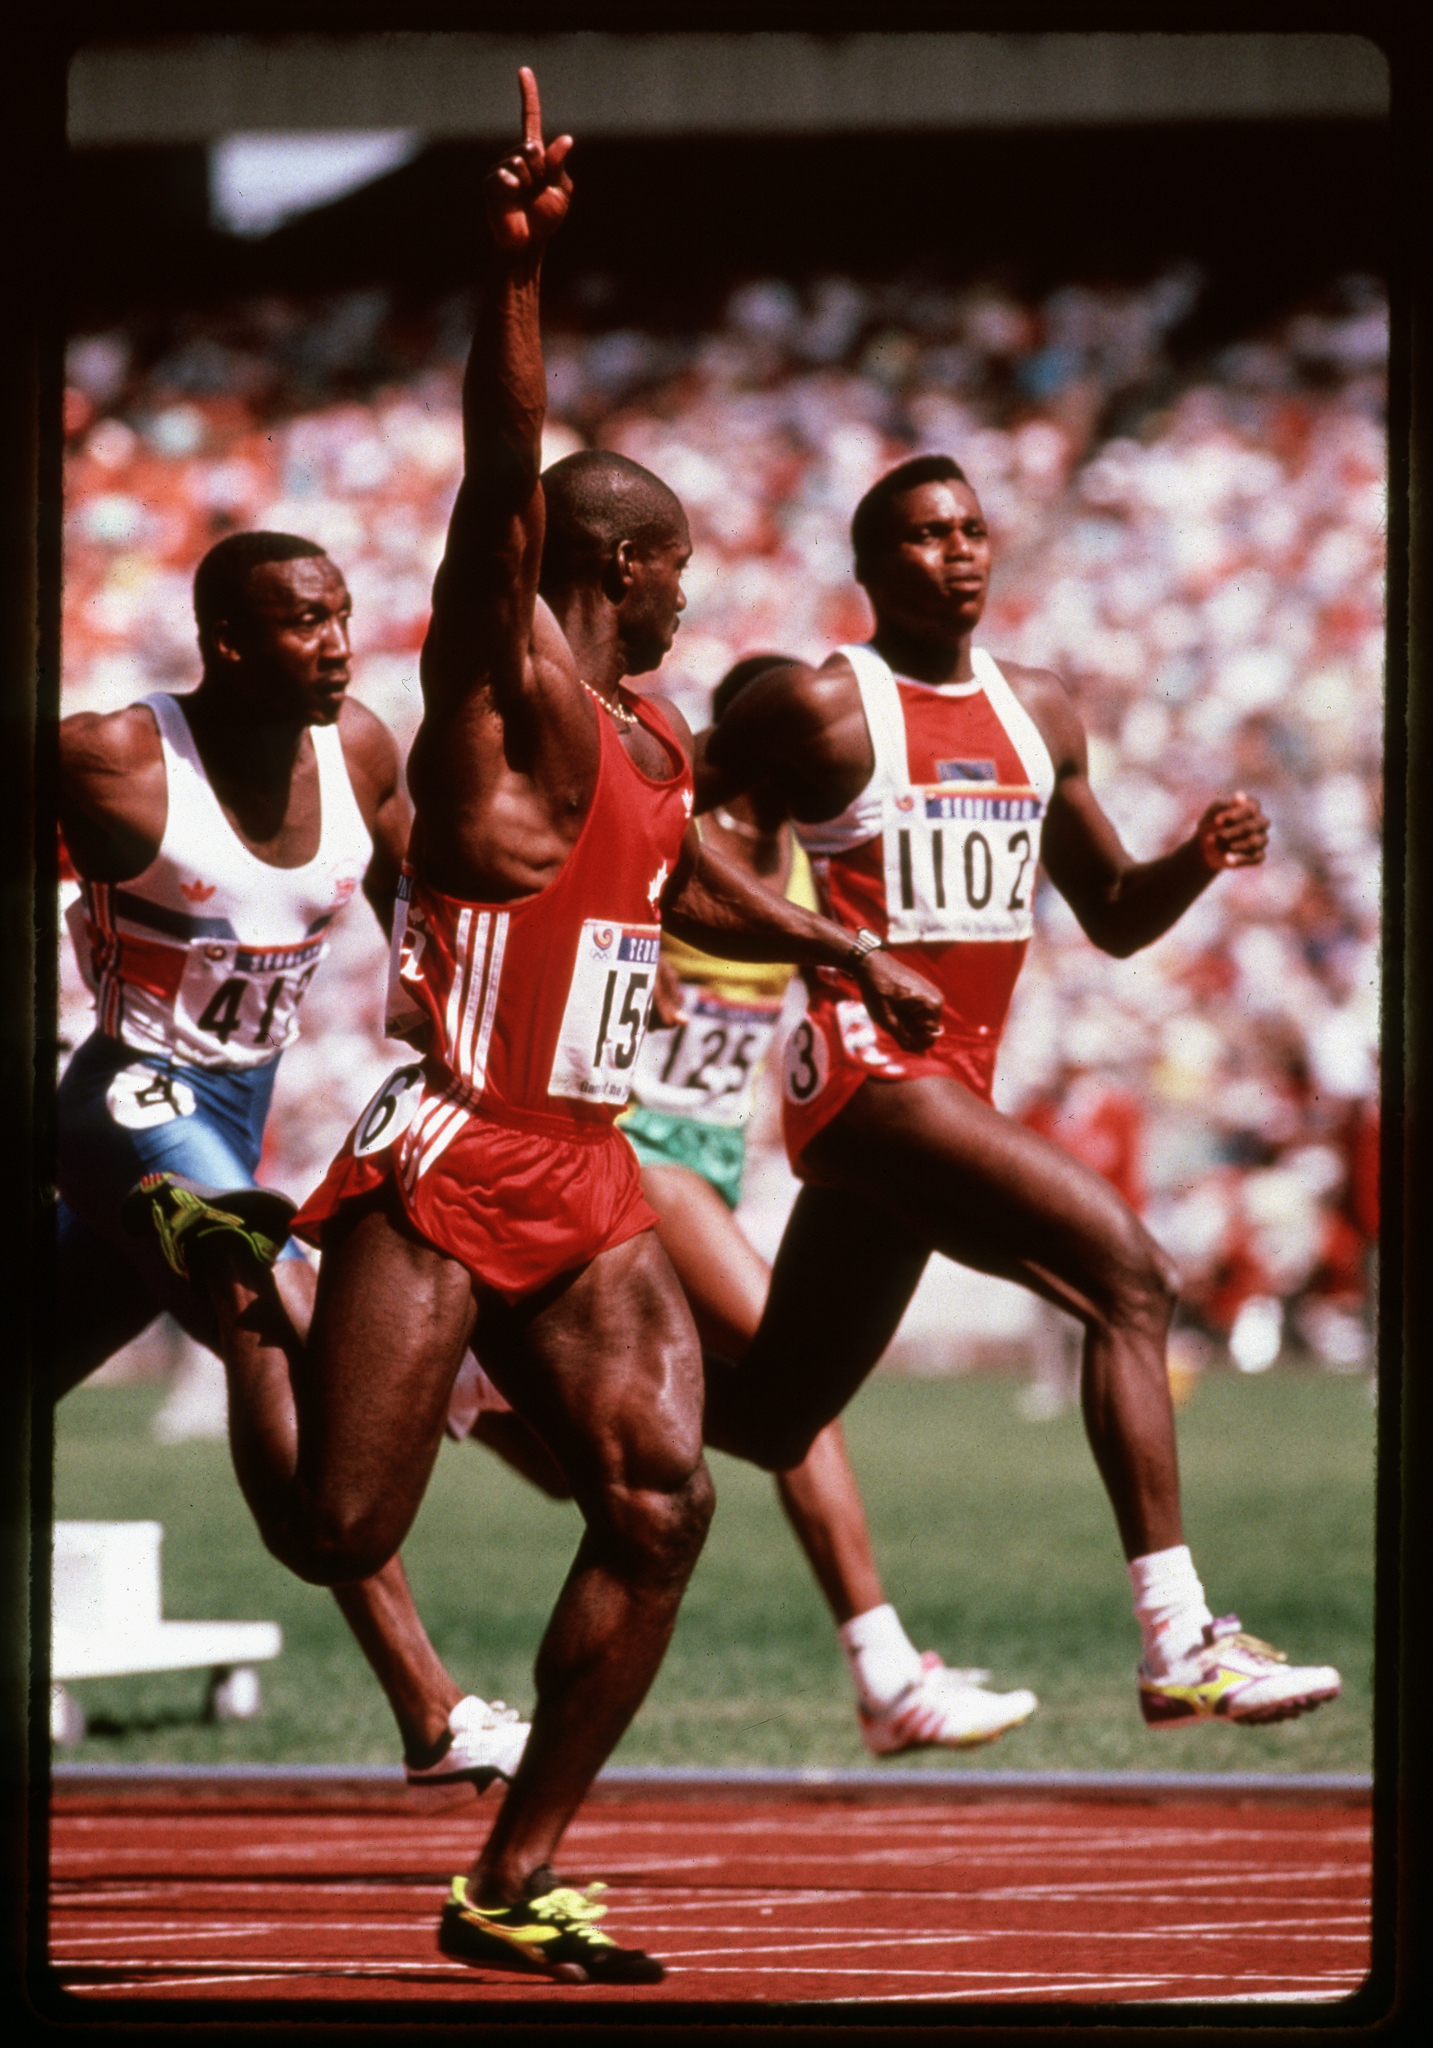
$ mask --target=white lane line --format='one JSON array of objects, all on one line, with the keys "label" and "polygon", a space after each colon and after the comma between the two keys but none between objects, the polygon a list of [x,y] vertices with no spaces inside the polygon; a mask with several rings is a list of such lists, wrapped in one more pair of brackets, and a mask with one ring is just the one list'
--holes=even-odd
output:
[{"label": "white lane line", "polygon": [[147,1994],[157,1989],[194,1989],[217,1985],[227,1986],[248,1982],[286,1982],[283,1975],[275,1971],[262,1971],[238,1975],[215,1975],[189,1976],[164,1979],[145,1979],[123,1983],[72,1985],[64,1987],[74,1996],[84,1997],[113,1996],[129,1993]]},{"label": "white lane line", "polygon": [[[402,1959],[363,1962],[344,1957],[315,1960],[241,1958],[230,1964],[215,1960],[201,1964],[186,1974],[212,1976],[217,1982],[258,1972],[267,1975],[292,1977],[319,1976],[347,1976],[442,1975],[454,1982],[472,1982],[472,1968],[443,1959],[432,1962]],[[148,1965],[139,1960],[123,1965],[133,1983],[152,1982],[149,1972],[155,1969],[175,1969],[175,1965],[160,1960]]]},{"label": "white lane line", "polygon": [[[841,1813],[830,1817],[794,1816],[788,1824],[776,1819],[745,1822],[703,1819],[703,1832],[716,1840],[746,1841],[758,1836],[777,1835],[783,1842],[810,1839],[819,1844],[834,1834],[843,1839],[877,1834],[883,1842],[902,1837],[921,1844],[934,1840],[975,1852],[985,1842],[990,1854],[1058,1849],[1066,1853],[1083,1851],[1092,1857],[1122,1850],[1138,1854],[1159,1843],[1177,1849],[1276,1844],[1314,1842],[1365,1845],[1371,1838],[1370,1826],[1326,1828],[1302,1824],[1287,1828],[1251,1827],[1160,1827],[1104,1829],[1040,1828],[1012,1822],[1009,1826],[932,1820],[914,1826],[908,1816],[880,1812],[855,1819]],[[584,1844],[609,1838],[629,1840],[650,1834],[669,1835],[672,1822],[634,1819],[625,1823],[587,1818],[575,1823],[570,1839]]]},{"label": "white lane line", "polygon": [[1285,2003],[1331,2003],[1346,1999],[1359,1989],[1364,1979],[1350,1979],[1345,1988],[1328,1989],[1319,1984],[1315,1988],[1221,1994],[1192,1993],[1157,2001],[1162,2004],[1183,2004],[1194,2003],[1218,2005]]},{"label": "white lane line", "polygon": [[[169,1978],[138,1977],[126,1982],[66,1985],[66,1989],[74,1996],[114,1995],[127,1992],[148,1993],[155,1989],[196,1987],[268,1981],[278,1983],[294,1981],[295,1973],[281,1965],[255,1971],[181,1976]],[[416,1966],[368,1971],[343,1965],[320,1965],[303,1969],[302,1975],[319,1980],[370,1976],[390,1978],[410,1975]],[[462,1976],[451,1974],[448,1980],[456,1984],[472,1981],[469,1973]]]},{"label": "white lane line", "polygon": [[270,1921],[250,1926],[233,1926],[211,1922],[191,1931],[142,1930],[129,1934],[115,1933],[91,1936],[69,1935],[51,1947],[52,1960],[59,1960],[62,1946],[70,1960],[79,1960],[77,1952],[81,1946],[107,1948],[144,1943],[208,1940],[229,1942],[257,1937],[295,1936],[315,1932],[352,1932],[366,1935],[386,1934],[421,1935],[431,1933],[431,1922],[425,1920],[340,1922],[327,1917],[277,1923]]},{"label": "white lane line", "polygon": [[[695,1977],[726,1975],[765,1977],[779,1981],[785,1977],[855,1978],[885,1980],[907,1978],[929,1979],[943,1974],[937,1969],[878,1969],[827,1966],[788,1970],[769,1967],[746,1971],[735,1965],[719,1965],[690,1972]],[[951,1990],[927,1994],[913,1993],[878,1994],[882,2001],[899,2002],[910,1996],[922,1997],[963,1996],[991,1998],[1000,1994],[993,1986],[1006,1986],[1012,1994],[1054,1988],[1040,1973],[959,1971],[946,1973],[952,1983],[965,1983],[975,1976],[990,1979],[966,1992]],[[1081,1990],[1095,1990],[1169,1982],[1167,1972],[1153,1978],[1141,1975],[1124,1978],[1062,1974],[1057,1981],[1058,1987]],[[842,2000],[833,2002],[866,2002],[861,2000]],[[811,1999],[813,1993],[797,1994]]]},{"label": "white lane line", "polygon": [[[881,1928],[864,1915],[859,1940],[841,1923],[792,1926],[768,1947],[743,1949],[741,1953],[798,1952],[821,1946],[866,1947],[883,1944],[904,1947],[947,1941],[968,1945],[981,1942],[1059,1941],[1148,1943],[1215,1939],[1277,1943],[1282,1947],[1309,1942],[1367,1946],[1367,1933],[1306,1928],[1301,1922],[1249,1926],[1236,1921],[1135,1930],[1063,1928],[1021,1929],[997,1928],[913,1930],[906,1926]],[[58,1962],[83,1960],[81,1951],[195,1940],[234,1941],[258,1937],[297,1936],[316,1932],[426,1936],[431,1928],[427,1919],[337,1921],[328,1916],[244,1924],[209,1922],[198,1928],[159,1928],[66,1935],[52,1945],[51,1959]],[[624,1920],[624,1927],[645,1937],[779,1934],[775,1924],[709,1923],[696,1930],[689,1924],[661,1921],[634,1912]],[[682,1951],[686,1954],[721,1953],[728,1951]],[[826,1936],[837,1938],[826,1944],[813,1938]]]},{"label": "white lane line", "polygon": [[1169,1874],[1147,1879],[1115,1879],[1087,1882],[1062,1881],[1044,1886],[1024,1885],[993,1887],[965,1895],[992,1899],[1018,1897],[1100,1896],[1113,1899],[1155,1892],[1225,1886],[1234,1875],[1241,1884],[1305,1884],[1331,1881],[1352,1875],[1345,1866],[1333,1865],[1294,1870],[1284,1869],[1247,1870],[1235,1873],[1212,1871],[1181,1877]]}]

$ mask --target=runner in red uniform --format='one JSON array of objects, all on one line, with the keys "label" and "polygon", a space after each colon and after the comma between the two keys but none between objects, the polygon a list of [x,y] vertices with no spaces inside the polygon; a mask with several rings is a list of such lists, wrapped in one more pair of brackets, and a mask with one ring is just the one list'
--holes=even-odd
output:
[{"label": "runner in red uniform", "polygon": [[755,786],[778,793],[812,858],[826,906],[917,957],[945,997],[941,1037],[916,1057],[857,1009],[837,973],[812,975],[811,1014],[790,1040],[784,1083],[787,1143],[803,1187],[778,1255],[763,1323],[743,1361],[709,1388],[707,1440],[776,1471],[792,1466],[852,1395],[890,1340],[932,1249],[1026,1286],[1076,1316],[1085,1328],[1082,1397],[1088,1433],[1123,1539],[1144,1647],[1138,1694],[1147,1721],[1283,1719],[1337,1695],[1340,1678],[1330,1667],[1297,1668],[1210,1611],[1184,1539],[1165,1345],[1177,1284],[1171,1264],[1115,1190],[1097,1173],[990,1106],[999,1036],[1030,934],[1037,862],[1101,949],[1124,958],[1162,936],[1223,869],[1262,861],[1269,829],[1258,804],[1242,794],[1210,804],[1190,838],[1162,858],[1137,863],[1123,847],[1089,786],[1084,731],[1058,678],[994,659],[971,643],[984,605],[992,550],[979,502],[956,462],[938,455],[903,463],[868,492],[852,522],[855,568],[877,620],[870,645],[839,650],[818,671],[797,665],[759,677],[706,738],[700,787],[703,809]]},{"label": "runner in red uniform", "polygon": [[344,1201],[379,1186],[393,1170],[405,1213],[426,1238],[452,1252],[485,1285],[511,1301],[655,1224],[631,1150],[612,1127],[624,1104],[656,977],[661,889],[679,859],[691,816],[692,786],[686,759],[659,713],[636,701],[637,725],[665,751],[668,775],[653,779],[635,765],[609,717],[597,720],[601,769],[582,832],[552,884],[534,896],[503,903],[470,903],[426,885],[408,862],[399,888],[398,979],[389,1019],[390,1036],[421,1034],[433,1048],[426,1068],[408,1068],[381,1093],[294,1227],[313,1239]]},{"label": "runner in red uniform", "polygon": [[500,1390],[549,1447],[569,1479],[587,1528],[538,1655],[533,1729],[501,1811],[469,1877],[456,1879],[440,1932],[445,1950],[471,1960],[616,1982],[656,1981],[662,1967],[597,1930],[601,1909],[554,1877],[549,1858],[656,1674],[713,1508],[702,1453],[702,1360],[689,1310],[642,1201],[635,1157],[614,1128],[645,1023],[661,920],[708,951],[850,969],[884,1026],[915,1049],[939,1029],[938,995],[921,975],[837,925],[776,897],[702,846],[692,826],[686,728],[624,694],[622,676],[656,669],[675,635],[690,544],[680,504],[650,473],[616,455],[579,454],[539,477],[545,389],[537,316],[541,251],[568,208],[567,137],[543,146],[535,80],[523,72],[524,144],[489,178],[485,196],[495,249],[463,390],[465,466],[422,658],[425,717],[410,757],[412,881],[397,978],[426,1057],[382,1089],[298,1225],[321,1236],[323,1259],[311,1336],[301,1364],[263,1286],[216,1235],[213,1260],[231,1260],[231,1371],[272,1419],[273,1491],[263,1530],[271,1548],[305,1578],[338,1585],[377,1572],[406,1536],[433,1468],[457,1368],[469,1340]]}]

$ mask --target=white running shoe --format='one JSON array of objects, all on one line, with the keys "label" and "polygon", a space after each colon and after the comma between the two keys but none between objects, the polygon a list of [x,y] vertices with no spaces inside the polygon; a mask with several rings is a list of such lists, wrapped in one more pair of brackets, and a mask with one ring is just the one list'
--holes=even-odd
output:
[{"label": "white running shoe", "polygon": [[934,1651],[922,1655],[923,1673],[888,1707],[876,1710],[857,1707],[866,1748],[879,1756],[932,1746],[962,1748],[992,1741],[1026,1720],[1039,1705],[1036,1696],[1026,1688],[999,1695],[983,1688],[990,1672],[946,1667]]},{"label": "white running shoe", "polygon": [[1139,1700],[1145,1722],[1156,1727],[1220,1718],[1241,1723],[1260,1724],[1297,1716],[1339,1696],[1341,1677],[1333,1667],[1294,1667],[1282,1652],[1242,1631],[1238,1616],[1227,1616],[1205,1625],[1202,1641],[1167,1675],[1156,1679],[1142,1662],[1138,1672]]},{"label": "white running shoe", "polygon": [[450,1747],[436,1763],[426,1767],[404,1766],[409,1786],[472,1783],[483,1791],[496,1776],[510,1780],[521,1758],[531,1727],[520,1720],[517,1710],[498,1700],[489,1703],[475,1696],[465,1696],[451,1711],[447,1722],[453,1738]]}]

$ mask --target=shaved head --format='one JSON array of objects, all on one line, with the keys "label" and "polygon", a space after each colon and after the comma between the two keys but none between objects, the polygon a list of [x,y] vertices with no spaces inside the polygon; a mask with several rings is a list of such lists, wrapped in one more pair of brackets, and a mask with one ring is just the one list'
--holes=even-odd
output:
[{"label": "shaved head", "polygon": [[542,475],[546,520],[540,587],[543,593],[593,580],[624,540],[643,552],[686,536],[688,523],[676,495],[644,466],[611,451],[580,451],[553,464]]}]

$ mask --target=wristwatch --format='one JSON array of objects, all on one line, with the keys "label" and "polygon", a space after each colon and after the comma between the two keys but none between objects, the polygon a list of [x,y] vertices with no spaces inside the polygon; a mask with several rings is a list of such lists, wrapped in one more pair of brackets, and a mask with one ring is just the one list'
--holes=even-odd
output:
[{"label": "wristwatch", "polygon": [[867,927],[861,927],[856,934],[850,951],[843,964],[844,971],[849,973],[855,971],[869,954],[884,947],[884,939]]}]

